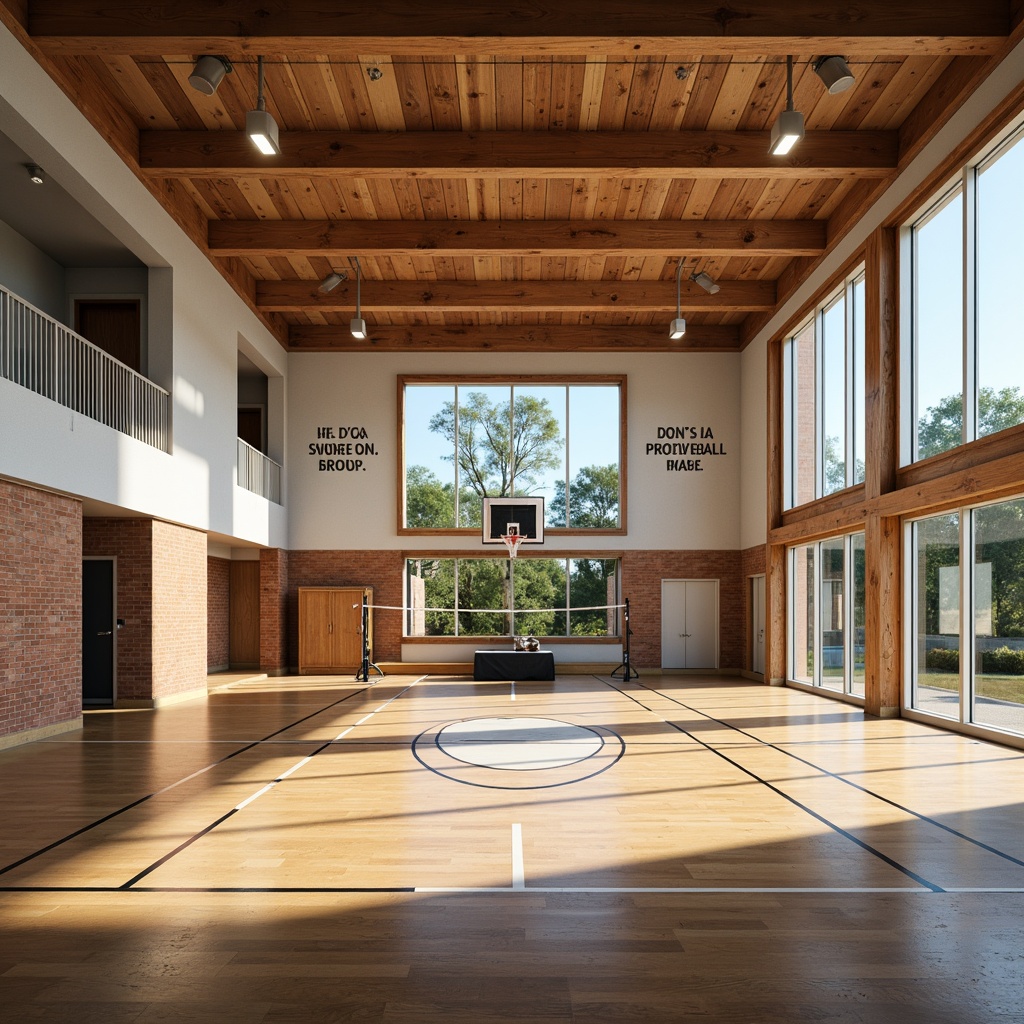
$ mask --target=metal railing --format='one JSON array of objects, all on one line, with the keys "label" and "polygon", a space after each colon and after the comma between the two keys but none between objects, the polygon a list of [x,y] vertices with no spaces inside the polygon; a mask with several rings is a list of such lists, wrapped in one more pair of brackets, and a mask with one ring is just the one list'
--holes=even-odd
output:
[{"label": "metal railing", "polygon": [[169,451],[169,393],[0,285],[0,376],[72,410],[163,451]]},{"label": "metal railing", "polygon": [[282,467],[255,448],[238,437],[237,442],[237,485],[280,505],[281,503],[281,477]]}]

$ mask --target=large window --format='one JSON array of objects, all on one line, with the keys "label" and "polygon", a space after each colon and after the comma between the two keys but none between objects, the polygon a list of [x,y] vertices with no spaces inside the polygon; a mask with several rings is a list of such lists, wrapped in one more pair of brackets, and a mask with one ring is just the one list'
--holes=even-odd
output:
[{"label": "large window", "polygon": [[786,507],[794,507],[858,483],[864,480],[865,416],[864,391],[865,345],[864,277],[861,271],[848,279],[784,345],[785,467],[786,474],[785,495]]},{"label": "large window", "polygon": [[789,559],[790,642],[791,660],[788,674],[792,680],[846,694],[864,697],[864,615],[865,581],[864,534],[860,533],[791,548]]},{"label": "large window", "polygon": [[514,560],[502,558],[407,558],[406,566],[408,609],[405,636],[489,636],[530,635],[550,637],[591,637],[619,635],[617,610],[618,560],[614,558],[582,557],[545,558],[521,556]]},{"label": "large window", "polygon": [[513,382],[491,378],[403,378],[402,383],[402,416],[404,512],[401,526],[405,531],[479,529],[482,497],[544,496],[546,528],[620,531],[624,526],[621,505],[622,460],[621,425],[624,420],[624,381],[620,378],[579,378],[568,383],[535,376]]},{"label": "large window", "polygon": [[914,710],[966,723],[1020,734],[1024,732],[1024,498],[920,519],[910,526],[909,547],[911,563],[911,626],[912,634],[909,703]]},{"label": "large window", "polygon": [[1024,334],[1017,308],[1018,285],[1024,275],[1024,253],[1019,242],[1024,229],[1024,205],[1019,186],[1024,177],[1024,135],[1019,131],[963,170],[961,177],[910,225],[906,236],[912,283],[910,337],[912,375],[903,391],[913,410],[904,439],[903,462],[924,459],[981,437],[1024,422]]}]

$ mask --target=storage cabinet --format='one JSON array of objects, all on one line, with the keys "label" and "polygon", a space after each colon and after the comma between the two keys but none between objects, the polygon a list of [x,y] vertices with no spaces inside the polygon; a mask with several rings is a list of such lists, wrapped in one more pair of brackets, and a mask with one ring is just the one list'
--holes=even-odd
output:
[{"label": "storage cabinet", "polygon": [[[362,607],[364,595],[368,604],[372,603],[372,587],[351,587],[347,588],[298,588],[299,674],[322,674],[356,672],[362,665]],[[372,608],[368,608],[367,631],[372,659]]]}]

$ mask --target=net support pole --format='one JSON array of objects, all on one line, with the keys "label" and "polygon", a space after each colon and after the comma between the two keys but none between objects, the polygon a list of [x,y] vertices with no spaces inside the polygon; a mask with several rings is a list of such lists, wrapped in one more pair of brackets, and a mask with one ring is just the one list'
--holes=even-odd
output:
[{"label": "net support pole", "polygon": [[[624,599],[624,639],[623,662],[609,674],[611,678],[620,678],[624,681],[639,677],[639,673],[630,666],[630,639],[632,632],[630,621],[630,601],[628,597]],[[616,675],[621,671],[621,676]]]},{"label": "net support pole", "polygon": [[371,667],[383,678],[384,673],[378,666],[370,661],[370,645],[368,629],[369,619],[369,609],[367,597],[364,592],[362,599],[361,618],[362,650],[362,660],[361,667],[355,678],[359,681],[368,682]]}]

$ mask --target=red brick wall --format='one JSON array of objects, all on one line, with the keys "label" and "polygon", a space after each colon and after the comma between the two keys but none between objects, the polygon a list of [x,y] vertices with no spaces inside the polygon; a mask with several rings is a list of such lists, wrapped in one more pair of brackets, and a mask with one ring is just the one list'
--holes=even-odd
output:
[{"label": "red brick wall", "polygon": [[[310,586],[372,586],[374,604],[399,606],[403,604],[404,559],[401,552],[391,551],[293,551],[288,554],[287,589],[287,617],[288,665],[295,667],[298,661],[298,625],[297,618],[298,588]],[[397,661],[401,659],[401,642],[403,619],[402,612],[380,610],[373,614],[373,643],[374,659],[378,661]]]},{"label": "red brick wall", "polygon": [[162,698],[206,687],[207,569],[207,541],[205,533],[154,519],[152,523],[152,615],[153,627],[152,666],[152,698]]},{"label": "red brick wall", "polygon": [[82,528],[81,505],[77,500],[0,480],[0,690],[0,737],[75,720],[81,715],[81,600]]},{"label": "red brick wall", "polygon": [[153,621],[152,594],[152,521],[148,519],[128,518],[84,518],[83,523],[83,554],[91,556],[112,556],[116,558],[115,577],[117,616],[125,621],[117,636],[116,699],[146,699],[152,697],[152,643]]},{"label": "red brick wall", "polygon": [[289,660],[288,641],[288,583],[289,553],[281,549],[262,549],[260,554],[260,666],[262,671],[270,673],[286,671],[297,666],[297,645],[295,649],[294,660]]},{"label": "red brick wall", "polygon": [[229,586],[230,560],[216,557],[207,557],[207,606],[206,641],[207,649],[206,662],[208,671],[226,669],[229,665]]},{"label": "red brick wall", "polygon": [[624,552],[622,559],[622,596],[630,598],[632,627],[631,662],[636,668],[659,668],[661,664],[661,580],[666,579],[719,579],[719,666],[724,669],[742,669],[745,663],[746,639],[745,613],[746,583],[741,570],[741,553],[737,551],[694,551],[653,550]]}]

